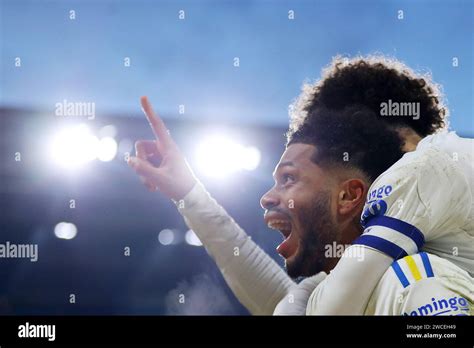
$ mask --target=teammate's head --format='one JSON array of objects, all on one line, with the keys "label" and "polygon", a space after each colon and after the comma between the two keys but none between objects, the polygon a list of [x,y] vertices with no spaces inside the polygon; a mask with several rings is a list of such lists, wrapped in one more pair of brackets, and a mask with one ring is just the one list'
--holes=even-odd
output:
[{"label": "teammate's head", "polygon": [[[302,124],[308,121],[315,109],[322,107],[335,110],[341,110],[354,105],[361,105],[370,109],[392,128],[410,128],[422,137],[432,134],[447,127],[448,110],[444,104],[440,86],[433,82],[429,74],[419,75],[403,63],[395,59],[380,55],[374,55],[365,57],[356,57],[352,59],[336,56],[328,66],[322,70],[322,78],[313,84],[304,84],[301,94],[292,105],[290,113],[291,118],[288,139],[292,140],[292,134],[299,129]],[[409,107],[414,102],[419,115],[409,115]],[[383,106],[390,103],[390,110]]]},{"label": "teammate's head", "polygon": [[[333,268],[341,255],[338,247],[351,243],[361,232],[359,221],[368,188],[374,179],[402,157],[405,140],[401,134],[415,134],[423,137],[445,127],[447,110],[442,105],[438,89],[428,78],[419,77],[399,62],[378,57],[348,60],[336,58],[328,69],[324,71],[322,79],[314,85],[305,87],[302,94],[293,106],[289,131],[287,135],[287,147],[275,172],[275,186],[262,197],[261,203],[266,211],[266,221],[281,231],[287,237],[277,250],[285,258],[288,274],[293,277],[311,275],[323,270],[327,272]],[[419,103],[419,117],[399,116],[385,117],[381,115],[381,104],[390,101],[394,103],[410,102]]]}]

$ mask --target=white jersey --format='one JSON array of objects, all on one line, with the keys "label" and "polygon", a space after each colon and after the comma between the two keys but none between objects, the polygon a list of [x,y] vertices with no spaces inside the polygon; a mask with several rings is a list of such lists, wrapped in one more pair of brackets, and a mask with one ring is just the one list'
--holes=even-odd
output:
[{"label": "white jersey", "polygon": [[424,252],[405,257],[394,262],[384,275],[372,295],[365,311],[365,315],[393,315],[416,316],[433,316],[444,315],[457,316],[474,315],[474,280],[468,273],[447,260]]},{"label": "white jersey", "polygon": [[370,188],[362,216],[362,224],[365,229],[363,235],[356,240],[354,244],[364,245],[383,252],[396,260],[423,250],[450,260],[474,276],[474,140],[461,138],[453,132],[430,135],[421,140],[415,151],[407,153],[397,162],[374,181]]}]

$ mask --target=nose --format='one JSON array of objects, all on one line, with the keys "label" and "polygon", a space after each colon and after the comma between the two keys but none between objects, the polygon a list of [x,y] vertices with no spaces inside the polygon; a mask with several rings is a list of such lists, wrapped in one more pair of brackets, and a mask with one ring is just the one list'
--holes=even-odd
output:
[{"label": "nose", "polygon": [[261,206],[263,209],[268,210],[279,205],[280,202],[278,196],[274,191],[273,188],[272,188],[264,194],[261,198],[260,202]]}]

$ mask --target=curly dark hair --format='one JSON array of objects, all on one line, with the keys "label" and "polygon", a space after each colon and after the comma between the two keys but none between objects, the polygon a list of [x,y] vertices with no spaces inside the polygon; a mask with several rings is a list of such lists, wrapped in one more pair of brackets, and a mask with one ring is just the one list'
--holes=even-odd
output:
[{"label": "curly dark hair", "polygon": [[323,167],[342,167],[360,170],[371,183],[383,172],[402,157],[403,153],[401,149],[403,142],[396,131],[387,127],[386,123],[376,118],[373,111],[363,106],[355,105],[340,111],[332,110],[321,107],[313,110],[310,117],[306,118],[297,131],[293,133],[289,145],[293,143],[303,143],[315,145],[316,150],[312,161]]},{"label": "curly dark hair", "polygon": [[[328,67],[323,70],[322,78],[314,84],[304,84],[302,93],[290,108],[290,127],[287,133],[287,146],[293,143],[307,143],[315,145],[319,151],[316,160],[320,163],[327,163],[331,162],[360,169],[373,180],[394,163],[402,156],[403,141],[396,131],[401,128],[410,128],[423,138],[447,127],[448,110],[443,103],[442,96],[439,86],[432,82],[429,75],[418,75],[400,61],[383,56],[358,57],[350,59],[336,56]],[[400,116],[381,117],[381,104],[389,101],[401,103],[418,103],[420,116],[417,120],[412,117]],[[342,155],[347,151],[350,160],[342,163]]]}]

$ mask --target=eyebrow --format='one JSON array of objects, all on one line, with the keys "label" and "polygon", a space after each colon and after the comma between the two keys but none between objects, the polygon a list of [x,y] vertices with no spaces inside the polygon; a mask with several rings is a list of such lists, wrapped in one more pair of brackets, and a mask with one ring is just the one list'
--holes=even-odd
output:
[{"label": "eyebrow", "polygon": [[288,166],[290,166],[295,167],[295,166],[294,162],[290,161],[284,161],[286,162],[282,162],[278,164],[278,165],[272,174],[273,177],[275,177],[276,172],[283,167]]}]

